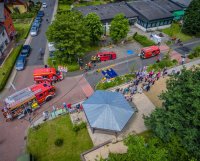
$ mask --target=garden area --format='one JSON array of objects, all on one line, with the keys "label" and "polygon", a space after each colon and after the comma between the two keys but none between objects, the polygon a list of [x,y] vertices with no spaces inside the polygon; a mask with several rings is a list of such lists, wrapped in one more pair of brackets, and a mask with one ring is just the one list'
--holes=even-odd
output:
[{"label": "garden area", "polygon": [[171,26],[171,27],[164,29],[161,31],[171,37],[179,39],[182,41],[187,41],[193,38],[192,37],[192,36],[185,34],[181,31],[182,29],[181,24],[175,23],[174,22]]},{"label": "garden area", "polygon": [[93,147],[93,145],[88,133],[87,128],[82,128],[81,127],[79,131],[73,130],[73,126],[70,119],[69,115],[65,115],[45,123],[33,129],[30,129],[28,133],[27,150],[30,153],[35,157],[37,161],[76,161],[80,160],[80,154],[85,151]]},{"label": "garden area", "polygon": [[141,35],[136,32],[133,36],[133,39],[139,43],[144,47],[146,47],[150,46],[155,45],[154,41],[151,40],[146,37],[147,36]]},{"label": "garden area", "polygon": [[16,39],[17,42],[20,42],[18,41],[22,40],[26,39],[29,33],[29,31],[31,26],[32,20],[32,18],[27,18],[25,19],[15,19],[13,23],[14,23],[14,26],[17,32]]},{"label": "garden area", "polygon": [[121,85],[130,81],[134,79],[135,77],[135,75],[133,74],[128,74],[120,76],[114,78],[108,82],[105,81],[105,82],[102,81],[97,84],[96,86],[96,90],[105,90],[109,88],[115,87],[116,86]]},{"label": "garden area", "polygon": [[23,45],[21,45],[17,47],[13,49],[13,50],[10,54],[5,60],[5,61],[3,65],[0,69],[0,91],[2,91],[5,86],[10,75],[12,71],[13,67],[15,64],[15,62],[21,50],[22,46]]}]

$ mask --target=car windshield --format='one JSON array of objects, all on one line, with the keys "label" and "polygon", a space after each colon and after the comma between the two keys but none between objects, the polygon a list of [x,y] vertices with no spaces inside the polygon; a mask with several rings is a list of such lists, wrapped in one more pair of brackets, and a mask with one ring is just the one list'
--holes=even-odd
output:
[{"label": "car windshield", "polygon": [[32,31],[36,31],[36,27],[32,27],[31,30]]},{"label": "car windshield", "polygon": [[22,49],[22,53],[26,53],[27,51],[27,49]]},{"label": "car windshield", "polygon": [[22,61],[18,61],[17,64],[17,66],[19,66],[23,65]]}]

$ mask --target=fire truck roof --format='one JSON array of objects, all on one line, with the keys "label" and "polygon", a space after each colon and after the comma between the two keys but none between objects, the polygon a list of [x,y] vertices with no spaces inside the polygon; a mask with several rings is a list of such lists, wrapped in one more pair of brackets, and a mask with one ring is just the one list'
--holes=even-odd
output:
[{"label": "fire truck roof", "polygon": [[50,87],[50,85],[48,85],[44,83],[45,84],[39,84],[31,86],[14,93],[14,94],[11,95],[6,98],[5,97],[5,101],[6,103],[8,108],[12,108],[13,109],[20,105],[22,105],[24,103],[28,102],[30,100],[35,98],[35,94],[42,92],[43,90]]},{"label": "fire truck roof", "polygon": [[150,47],[145,47],[141,49],[145,51],[152,50],[158,50],[160,48],[157,46],[148,46]]},{"label": "fire truck roof", "polygon": [[34,69],[33,75],[38,75],[47,74],[54,73],[55,74],[56,73],[56,69],[54,68],[36,68],[38,69]]}]

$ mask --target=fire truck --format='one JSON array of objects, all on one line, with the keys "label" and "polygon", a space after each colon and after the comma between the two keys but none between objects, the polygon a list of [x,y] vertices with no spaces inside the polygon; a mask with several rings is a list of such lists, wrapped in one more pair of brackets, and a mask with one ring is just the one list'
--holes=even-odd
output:
[{"label": "fire truck", "polygon": [[142,48],[141,51],[140,57],[144,59],[147,58],[148,58],[159,55],[160,54],[160,50],[158,46],[150,46],[148,47]]},{"label": "fire truck", "polygon": [[58,71],[57,72],[55,68],[37,68],[36,70],[35,68],[33,73],[34,81],[37,83],[42,83],[47,82],[51,83],[52,82],[56,83],[58,81],[63,80],[63,76],[62,72]]},{"label": "fire truck", "polygon": [[97,55],[97,56],[101,62],[102,61],[113,60],[117,58],[115,57],[117,57],[115,52],[111,51],[106,51],[102,52],[99,52]]},{"label": "fire truck", "polygon": [[40,83],[42,84],[36,84],[21,90],[9,96],[4,100],[5,104],[4,108],[2,110],[3,114],[7,121],[12,119],[17,118],[19,119],[23,117],[28,113],[30,113],[40,107],[41,104],[50,100],[55,96],[55,87],[49,84],[45,83]]}]

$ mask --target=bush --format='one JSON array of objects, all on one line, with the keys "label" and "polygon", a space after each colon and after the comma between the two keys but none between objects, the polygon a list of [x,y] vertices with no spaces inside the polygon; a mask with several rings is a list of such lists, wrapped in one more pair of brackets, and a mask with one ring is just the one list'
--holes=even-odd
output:
[{"label": "bush", "polygon": [[87,126],[85,125],[88,125],[84,122],[79,123],[81,124],[77,124],[73,126],[72,130],[77,133],[79,131],[82,129],[86,128]]},{"label": "bush", "polygon": [[96,87],[97,90],[103,90],[117,86],[128,82],[132,80],[135,76],[134,74],[125,74],[127,75],[119,76],[115,78],[109,82],[99,82]]},{"label": "bush", "polygon": [[63,139],[59,138],[57,138],[54,143],[56,146],[61,147],[63,145],[64,141]]},{"label": "bush", "polygon": [[195,58],[200,57],[200,46],[197,46],[197,47],[193,49],[191,53],[189,54],[188,58],[192,59]]},{"label": "bush", "polygon": [[16,47],[10,54],[9,56],[5,61],[3,65],[0,69],[0,91],[2,91],[6,84],[9,77],[11,73],[16,60],[21,50],[22,46],[21,44],[20,46]]},{"label": "bush", "polygon": [[151,40],[149,40],[146,36],[142,35],[141,35],[136,32],[133,36],[134,41],[135,40],[143,46],[145,47],[155,45],[155,43]]}]

